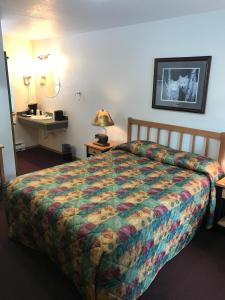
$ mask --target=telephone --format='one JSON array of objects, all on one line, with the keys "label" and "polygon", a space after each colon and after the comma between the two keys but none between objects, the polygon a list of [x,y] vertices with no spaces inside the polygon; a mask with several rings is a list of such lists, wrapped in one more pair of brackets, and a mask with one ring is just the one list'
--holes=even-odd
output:
[{"label": "telephone", "polygon": [[95,134],[95,138],[99,140],[93,144],[95,144],[101,146],[109,146],[108,140],[108,136],[105,134]]}]

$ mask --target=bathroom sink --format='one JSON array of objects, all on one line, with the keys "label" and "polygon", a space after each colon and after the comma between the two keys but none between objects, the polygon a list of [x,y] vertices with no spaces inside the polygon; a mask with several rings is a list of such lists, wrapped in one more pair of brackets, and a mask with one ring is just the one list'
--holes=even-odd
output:
[{"label": "bathroom sink", "polygon": [[48,120],[52,119],[52,116],[38,115],[34,115],[30,117],[31,119],[38,120]]}]

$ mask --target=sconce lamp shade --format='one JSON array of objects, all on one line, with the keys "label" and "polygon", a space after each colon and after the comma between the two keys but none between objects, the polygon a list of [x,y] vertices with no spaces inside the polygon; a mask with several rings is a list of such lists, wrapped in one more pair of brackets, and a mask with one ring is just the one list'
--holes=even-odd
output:
[{"label": "sconce lamp shade", "polygon": [[29,87],[31,82],[31,76],[23,76],[23,81],[25,86]]},{"label": "sconce lamp shade", "polygon": [[48,57],[51,55],[49,54],[42,54],[37,57],[41,60],[45,60],[49,58]]},{"label": "sconce lamp shade", "polygon": [[108,111],[107,111],[103,109],[98,111],[97,111],[93,124],[93,125],[103,127],[110,126],[114,125],[114,123]]}]

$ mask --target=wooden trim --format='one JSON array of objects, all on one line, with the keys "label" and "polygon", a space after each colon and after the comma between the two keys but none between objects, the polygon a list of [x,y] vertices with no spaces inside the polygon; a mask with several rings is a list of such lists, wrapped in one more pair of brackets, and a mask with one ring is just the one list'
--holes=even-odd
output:
[{"label": "wooden trim", "polygon": [[147,140],[151,139],[150,138],[150,129],[152,128],[148,127],[147,128]]},{"label": "wooden trim", "polygon": [[9,58],[4,50],[5,69],[6,73],[7,88],[8,96],[8,100],[10,115],[11,128],[13,144],[14,153],[14,157],[16,170],[16,175],[18,175],[17,172],[17,159],[16,154],[15,139],[14,124],[13,119],[12,104],[10,88],[9,77],[8,66],[7,59]]},{"label": "wooden trim", "polygon": [[44,146],[40,144],[37,144],[39,145],[27,147],[26,149],[39,147],[46,150],[51,151],[58,154],[62,155],[62,151],[59,151],[46,146]]},{"label": "wooden trim", "polygon": [[183,133],[180,133],[179,144],[179,148],[177,149],[181,150],[182,149],[183,137]]},{"label": "wooden trim", "polygon": [[[40,144],[36,145],[38,146],[31,146],[30,148],[40,147],[40,148],[51,151],[57,154],[62,155],[63,154],[62,151],[59,151],[46,146],[44,146]],[[75,160],[79,160],[81,159],[75,156],[73,156],[71,157]]]},{"label": "wooden trim", "polygon": [[127,141],[130,142],[131,140],[131,135],[132,125],[133,119],[129,117],[128,119],[127,132]]},{"label": "wooden trim", "polygon": [[193,135],[192,142],[192,152],[196,151],[195,150],[195,147],[196,135]]},{"label": "wooden trim", "polygon": [[225,170],[225,132],[219,133],[221,132],[217,132],[185,127],[175,125],[159,123],[155,122],[148,121],[130,118],[129,116],[128,121],[128,130],[127,141],[130,142],[132,137],[132,129],[133,125],[136,125],[140,127],[156,128],[158,130],[157,135],[157,141],[159,141],[160,137],[160,130],[164,130],[168,131],[169,137],[168,136],[168,141],[170,141],[170,138],[171,132],[175,132],[180,133],[179,144],[179,150],[182,150],[183,135],[188,134],[192,136],[192,140],[191,145],[192,150],[194,153],[196,137],[199,136],[204,137],[206,140],[204,152],[207,157],[208,155],[208,150],[210,138],[211,139],[220,141],[220,148],[218,157],[218,161]]},{"label": "wooden trim", "polygon": [[[60,151],[58,151],[49,147],[41,145],[42,144],[35,144],[37,145],[27,146],[26,145],[26,149],[24,151],[36,148],[40,147],[38,148],[40,148],[51,151],[58,154],[62,154],[62,152]],[[19,152],[21,151],[16,151]]]},{"label": "wooden trim", "polygon": [[160,135],[161,131],[159,127],[157,130],[157,143],[161,142],[160,141]]},{"label": "wooden trim", "polygon": [[140,127],[142,126],[138,125],[137,139],[140,140]]},{"label": "wooden trim", "polygon": [[168,131],[167,145],[169,147],[170,146],[171,136],[171,131]]},{"label": "wooden trim", "polygon": [[2,145],[0,145],[0,175],[1,183],[1,187],[2,189],[5,183],[5,179],[4,168],[3,160],[3,156],[2,149],[5,147]]},{"label": "wooden trim", "polygon": [[[174,125],[160,123],[148,121],[140,120],[138,119],[128,118],[128,127],[130,127],[132,125],[139,125],[147,127],[158,128],[174,132],[177,132],[189,134],[199,136],[204,136],[209,138],[214,139],[220,140],[221,134],[220,132],[207,131],[205,130],[191,128]],[[131,129],[128,130],[130,130],[130,134],[128,135],[131,139]]]},{"label": "wooden trim", "polygon": [[224,169],[225,169],[225,132],[223,132],[222,134],[221,132],[221,137],[220,142],[221,140],[219,154],[218,160]]},{"label": "wooden trim", "polygon": [[206,138],[205,150],[205,154],[203,155],[208,156],[209,142],[209,138]]},{"label": "wooden trim", "polygon": [[[40,146],[41,147],[39,144],[35,144],[37,145],[27,146],[26,147],[24,151],[27,150],[35,148]],[[19,150],[18,152],[20,152]]]}]

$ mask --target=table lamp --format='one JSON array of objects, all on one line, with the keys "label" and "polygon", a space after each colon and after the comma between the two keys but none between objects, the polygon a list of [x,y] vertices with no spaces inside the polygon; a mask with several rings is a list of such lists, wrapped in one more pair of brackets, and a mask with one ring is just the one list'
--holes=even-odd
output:
[{"label": "table lamp", "polygon": [[96,142],[93,143],[100,146],[109,146],[108,140],[108,136],[106,134],[106,126],[110,126],[114,125],[114,123],[108,111],[107,111],[103,109],[98,111],[97,111],[93,124],[93,125],[103,127],[105,130],[105,134],[96,134],[95,137],[99,140]]}]

